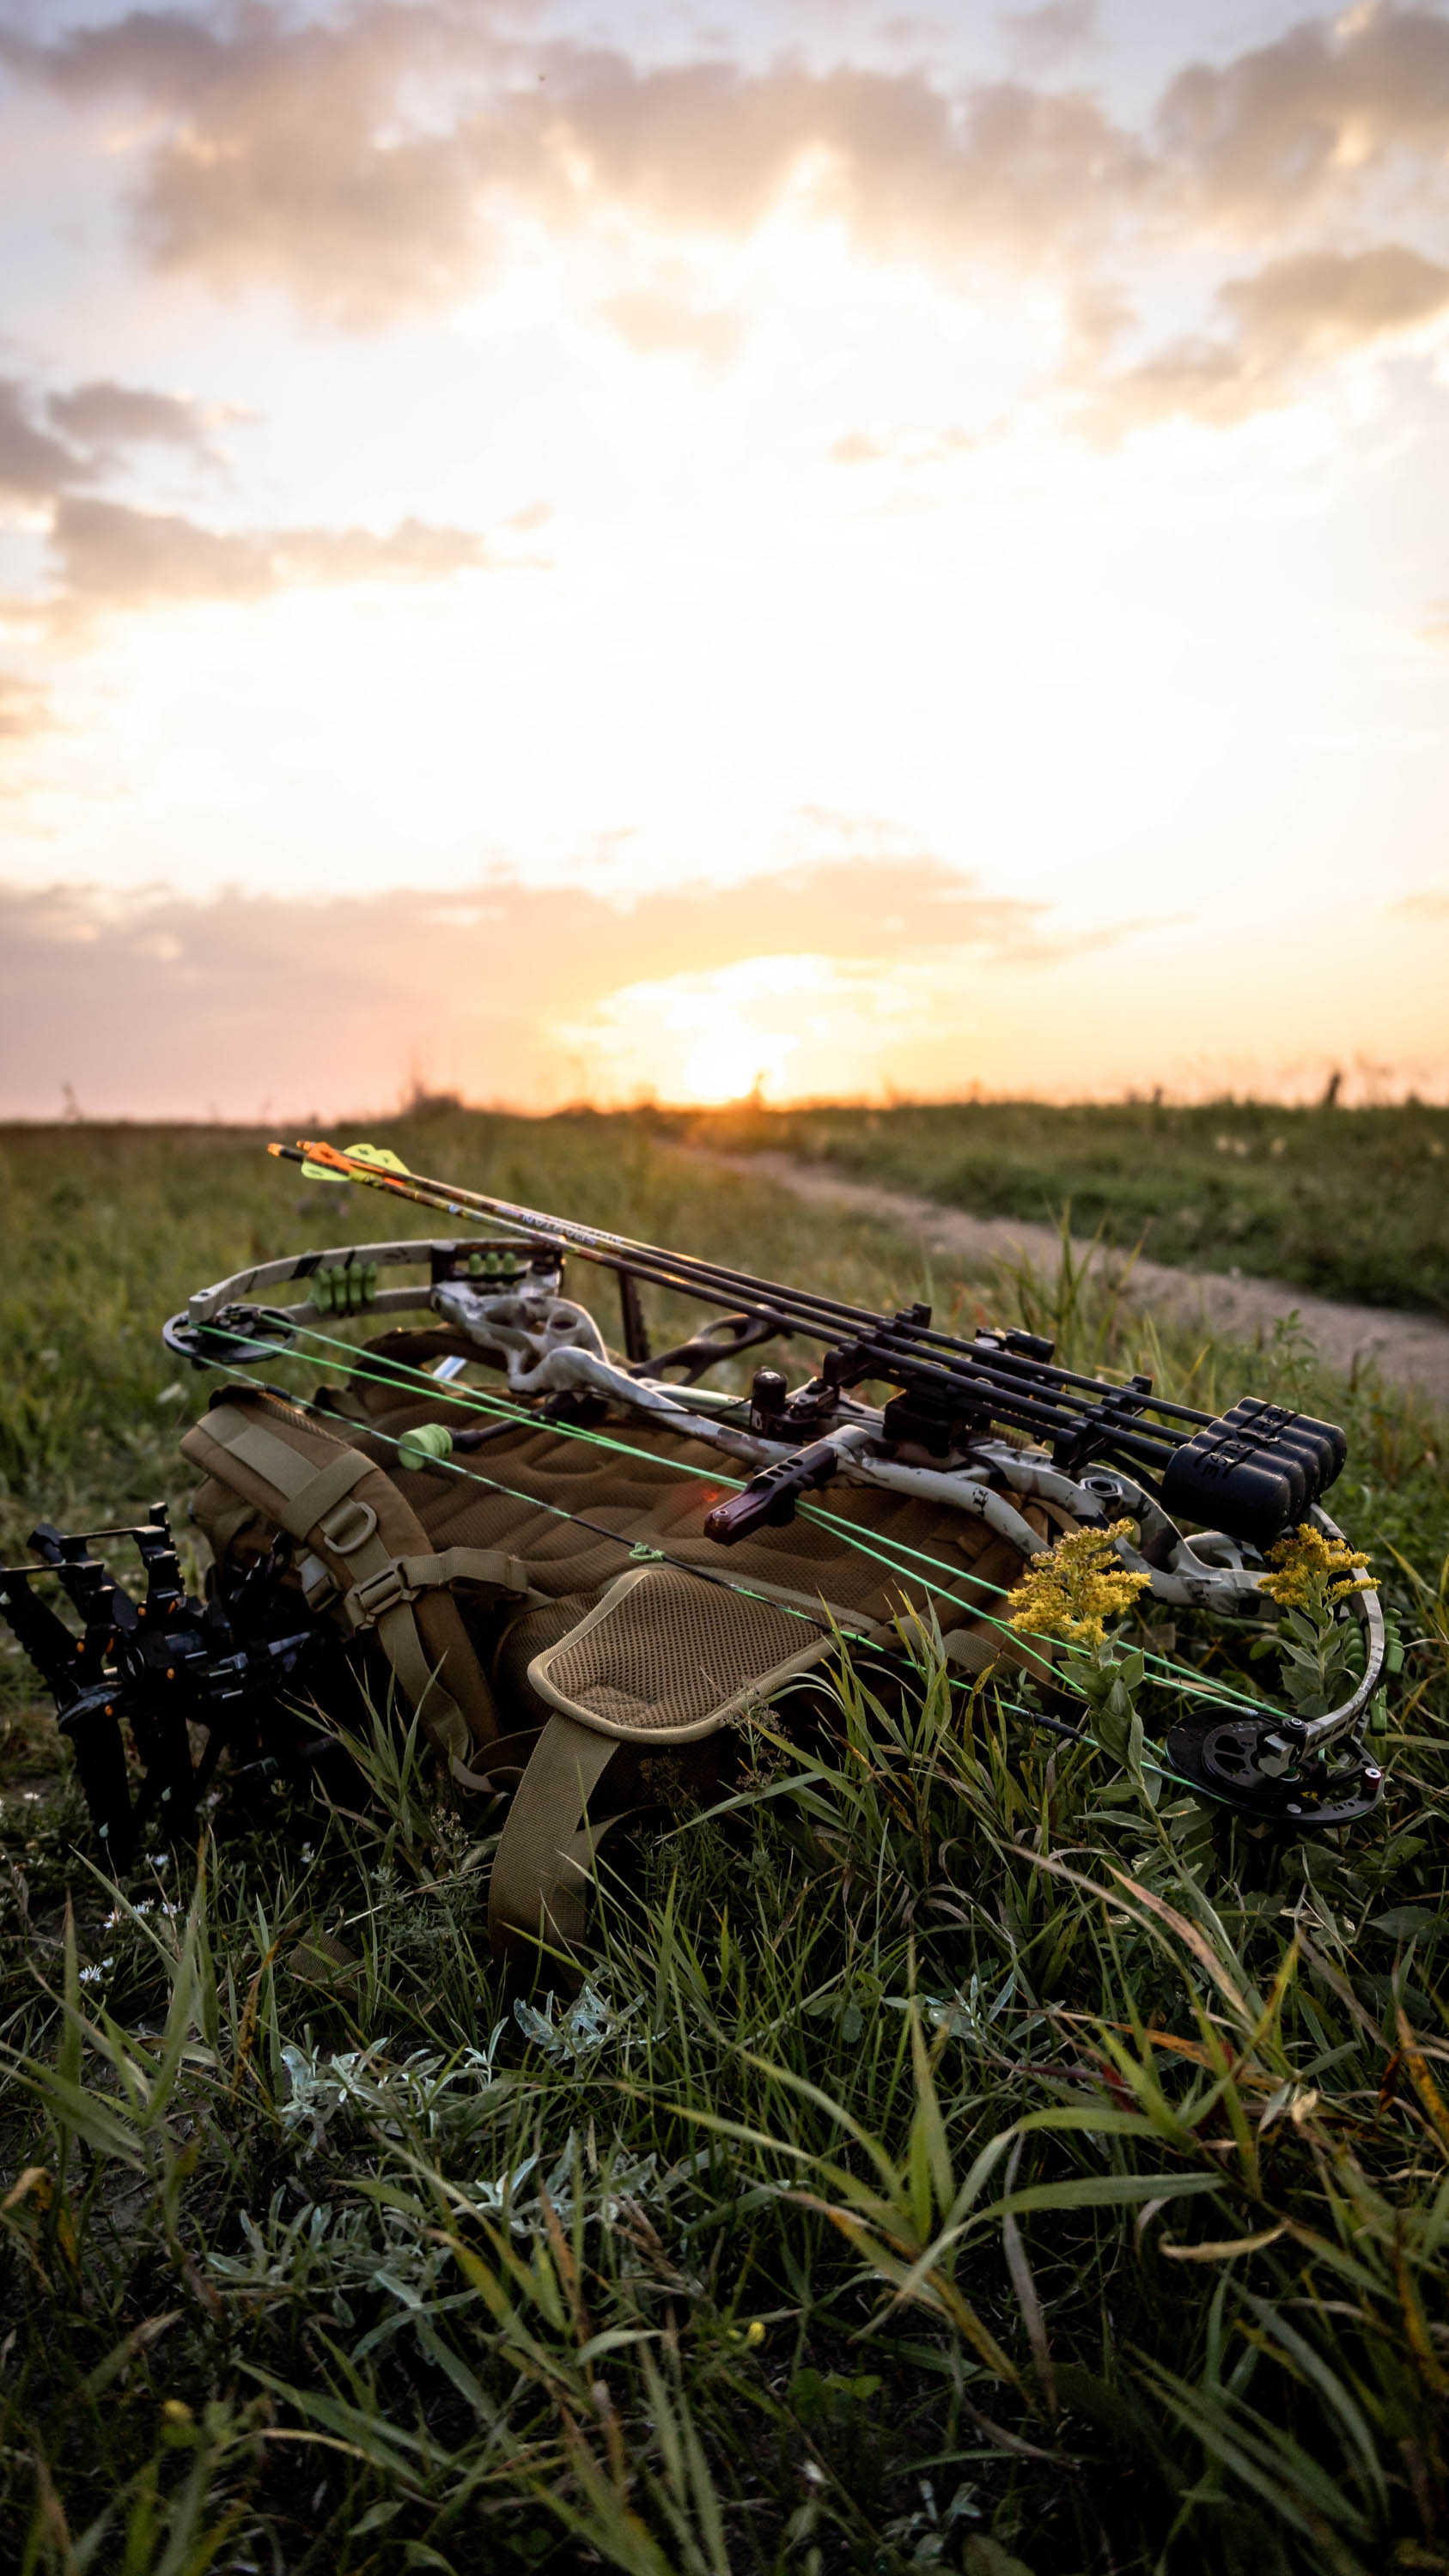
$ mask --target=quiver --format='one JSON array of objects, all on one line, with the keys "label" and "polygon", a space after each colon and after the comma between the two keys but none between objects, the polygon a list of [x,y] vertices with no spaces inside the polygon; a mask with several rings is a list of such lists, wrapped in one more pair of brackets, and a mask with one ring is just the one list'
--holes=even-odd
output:
[{"label": "quiver", "polygon": [[[905,1622],[937,1623],[952,1667],[973,1676],[1004,1660],[1040,1669],[1044,1649],[1015,1641],[999,1625],[1000,1596],[1018,1580],[1022,1559],[1010,1541],[955,1510],[865,1485],[831,1487],[832,1529],[805,1518],[759,1531],[725,1553],[702,1534],[705,1515],[720,1496],[718,1451],[634,1419],[611,1429],[612,1449],[544,1424],[499,1422],[467,1459],[399,1463],[398,1441],[428,1423],[460,1423],[448,1399],[362,1375],[305,1413],[267,1389],[223,1387],[181,1447],[204,1477],[191,1508],[225,1586],[271,1553],[312,1612],[353,1641],[377,1688],[414,1716],[458,1795],[510,1792],[489,1893],[494,1953],[517,1962],[581,1944],[594,1859],[609,1827],[641,1807],[678,1807],[712,1792],[723,1778],[745,1716],[785,1696],[784,1720],[847,1635],[900,1656]],[[399,1331],[372,1345],[372,1357],[417,1366],[465,1346],[446,1333]],[[872,1552],[883,1540],[936,1561],[916,1577]],[[1027,1503],[1022,1515],[1043,1540],[1065,1525],[1060,1510]]]}]

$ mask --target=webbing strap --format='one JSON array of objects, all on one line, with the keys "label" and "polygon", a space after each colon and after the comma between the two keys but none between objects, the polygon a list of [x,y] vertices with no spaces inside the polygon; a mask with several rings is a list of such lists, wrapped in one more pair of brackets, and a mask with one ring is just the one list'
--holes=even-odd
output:
[{"label": "webbing strap", "polygon": [[458,1545],[439,1552],[389,1558],[384,1568],[355,1585],[343,1598],[342,1609],[354,1629],[371,1626],[391,1607],[414,1600],[421,1592],[465,1582],[496,1592],[526,1596],[530,1589],[527,1567],[501,1550],[484,1550]]},{"label": "webbing strap", "polygon": [[456,1785],[468,1795],[495,1795],[516,1789],[538,1744],[541,1728],[534,1725],[496,1739],[467,1763],[454,1756],[450,1764],[451,1776]]},{"label": "webbing strap", "polygon": [[375,1465],[363,1452],[350,1449],[321,1468],[242,1409],[224,1404],[210,1408],[201,1426],[229,1452],[275,1489],[287,1506],[275,1515],[292,1536],[306,1537]]},{"label": "webbing strap", "polygon": [[376,1512],[354,1497],[353,1489],[365,1477],[384,1474],[365,1453],[347,1448],[320,1467],[250,1411],[224,1403],[212,1406],[197,1428],[272,1490],[274,1517],[291,1535],[344,1560],[354,1580],[348,1601],[372,1591],[375,1605],[351,1624],[373,1628],[411,1708],[423,1719],[430,1737],[450,1756],[466,1757],[472,1746],[472,1729],[427,1656],[410,1604],[415,1595],[396,1581],[396,1563],[379,1533]]},{"label": "webbing strap", "polygon": [[494,1861],[489,1894],[489,1930],[495,1958],[522,1964],[536,1958],[538,1943],[572,1952],[580,1944],[585,1926],[585,1902],[594,1856],[608,1825],[590,1826],[583,1822],[589,1798],[618,1748],[616,1741],[561,1714],[553,1714],[541,1733],[508,1812]]}]

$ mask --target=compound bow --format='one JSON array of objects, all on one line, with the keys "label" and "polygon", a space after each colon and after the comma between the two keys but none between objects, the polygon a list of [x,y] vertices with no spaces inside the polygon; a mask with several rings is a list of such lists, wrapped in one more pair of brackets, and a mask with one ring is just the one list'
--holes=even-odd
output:
[{"label": "compound bow", "polygon": [[[1346,1463],[1347,1443],[1339,1428],[1248,1395],[1219,1417],[1155,1396],[1146,1376],[1118,1384],[1056,1366],[1051,1343],[1025,1332],[981,1329],[969,1342],[933,1328],[924,1304],[887,1317],[809,1291],[375,1162],[316,1142],[269,1151],[457,1217],[486,1217],[511,1229],[504,1242],[430,1244],[426,1303],[503,1369],[511,1394],[562,1415],[583,1398],[667,1422],[753,1470],[740,1490],[708,1514],[705,1533],[725,1547],[762,1525],[787,1523],[803,1500],[836,1478],[942,1503],[983,1520],[1030,1558],[1046,1546],[1018,1506],[1029,1499],[1054,1503],[1092,1529],[1130,1520],[1137,1542],[1115,1541],[1117,1555],[1164,1606],[1259,1621],[1269,1608],[1267,1549],[1303,1520],[1341,1540],[1320,1499]],[[1168,1737],[1168,1760],[1189,1780],[1237,1807],[1290,1828],[1349,1821],[1378,1802],[1383,1773],[1364,1753],[1363,1729],[1383,1676],[1387,1641],[1376,1591],[1352,1596],[1363,1644],[1361,1676],[1341,1704],[1311,1718],[1266,1709],[1180,1723]],[[202,1294],[167,1330],[174,1347],[198,1358],[214,1356],[211,1335],[240,1323],[279,1335],[304,1325],[312,1307],[246,1309],[248,1298],[335,1265],[417,1263],[417,1242],[314,1255],[240,1276]],[[819,1371],[792,1390],[778,1370],[758,1368],[747,1400],[700,1387],[705,1372],[750,1348],[793,1337],[823,1346]],[[625,1358],[611,1357],[592,1315],[562,1294],[565,1249],[617,1275]],[[725,1311],[689,1341],[651,1358],[638,1292],[649,1284]],[[401,1287],[377,1294],[378,1308],[407,1305],[417,1293]],[[896,1390],[880,1405],[859,1394],[869,1384]]]},{"label": "compound bow", "polygon": [[[1025,1332],[982,1329],[969,1341],[935,1329],[924,1304],[889,1316],[384,1164],[376,1152],[311,1142],[270,1152],[456,1218],[486,1217],[505,1234],[336,1245],[255,1265],[197,1293],[163,1328],[167,1347],[201,1369],[341,1352],[345,1365],[441,1395],[483,1425],[413,1434],[418,1455],[469,1457],[502,1424],[541,1420],[591,1439],[604,1419],[643,1420],[714,1448],[744,1471],[703,1524],[723,1551],[755,1529],[787,1522],[832,1480],[908,1495],[979,1518],[1029,1560],[1047,1547],[1024,1507],[1046,1503],[1097,1532],[1131,1525],[1111,1546],[1164,1607],[1263,1626],[1274,1613],[1267,1550],[1298,1524],[1341,1540],[1320,1499],[1344,1466],[1347,1444],[1337,1427],[1247,1396],[1218,1418],[1158,1396],[1143,1375],[1120,1384],[1057,1366],[1051,1343]],[[181,1788],[183,1717],[209,1727],[208,1772],[223,1740],[257,1741],[257,1706],[317,1650],[311,1635],[282,1633],[261,1600],[186,1604],[161,1512],[134,1537],[151,1574],[152,1597],[135,1611],[79,1542],[43,1530],[35,1541],[87,1618],[81,1642],[28,1593],[33,1568],[0,1573],[0,1606],[56,1692],[94,1805],[122,1841],[118,1753],[101,1747],[100,1715],[131,1714],[147,1765],[147,1794],[163,1801]],[[1184,1665],[1172,1669],[1195,1708],[1167,1734],[1166,1773],[1280,1834],[1352,1823],[1370,1812],[1382,1794],[1382,1770],[1365,1752],[1364,1729],[1383,1676],[1387,1641],[1377,1593],[1368,1588],[1344,1606],[1360,1625],[1360,1675],[1341,1703],[1317,1715],[1289,1714]],[[425,1309],[503,1376],[507,1395],[455,1385],[467,1361],[456,1354],[427,1371],[369,1353],[325,1330],[322,1318]],[[748,1396],[704,1386],[708,1372],[752,1349],[794,1339],[820,1347],[819,1368],[793,1387],[777,1368],[757,1367]],[[616,1275],[623,1355],[612,1354],[592,1313],[563,1293],[568,1250]],[[713,1307],[715,1317],[684,1342],[651,1354],[639,1291],[648,1285]]]}]

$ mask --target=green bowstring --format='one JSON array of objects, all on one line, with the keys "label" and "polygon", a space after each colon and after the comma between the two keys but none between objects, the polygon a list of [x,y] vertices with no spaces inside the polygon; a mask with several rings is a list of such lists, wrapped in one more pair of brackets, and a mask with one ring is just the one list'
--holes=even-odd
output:
[{"label": "green bowstring", "polygon": [[[551,1503],[448,1458],[429,1462],[448,1473],[590,1531],[633,1553],[633,1543],[624,1535],[563,1506]],[[650,1559],[795,1618],[819,1634],[823,1622],[812,1613],[758,1591],[747,1584],[657,1550],[648,1551]],[[1104,1748],[1085,1728],[1070,1728],[1022,1702],[1005,1699],[997,1690],[996,1704],[1008,1713],[1065,1736],[1068,1741],[1099,1753]],[[1143,1748],[1142,1767],[1171,1784],[1231,1807],[1231,1800],[1170,1768],[1161,1749],[1154,1744]],[[879,1642],[861,1631],[848,1631],[821,1599],[831,1627],[844,1644],[875,1645]],[[266,1394],[276,1392],[264,1380],[228,1363],[229,1371],[240,1382]],[[974,1697],[982,1685],[946,1674],[949,1690]],[[369,1425],[367,1434],[398,1450],[407,1436],[389,1434]],[[299,1398],[298,1408],[326,1422],[325,1408],[306,1398]],[[270,1359],[280,1356],[273,1345],[262,1345]],[[659,1463],[650,1452],[633,1452],[653,1464]]]},{"label": "green bowstring", "polygon": [[[297,1324],[294,1333],[345,1355],[352,1373],[380,1384],[396,1384],[402,1391],[426,1393],[430,1400],[536,1431],[546,1427],[511,1399],[483,1389],[455,1389],[451,1383],[440,1384],[428,1370],[386,1354],[363,1350],[310,1324]],[[901,1558],[1005,1599],[1010,1589],[950,1564],[926,1550],[879,1532],[864,1538],[855,1524],[821,1505],[801,1501],[800,1515],[898,1576],[909,1579],[913,1570]],[[1153,1650],[1144,1651],[1144,1661],[1163,1675],[1160,1685],[1227,1709],[1258,1716],[1273,1714],[1271,1704],[1206,1680],[1198,1669]],[[550,1423],[546,1429],[657,1468],[658,1456],[618,1437],[580,1424]],[[941,1585],[932,1585],[939,1597],[1015,1642],[1023,1633],[984,1607]],[[747,1480],[677,1459],[670,1462],[678,1472],[740,1491]],[[270,1358],[304,1360],[303,1353],[260,1342],[255,1346]],[[1087,1661],[1086,1650],[1057,1639],[1072,1660]],[[312,1364],[343,1371],[343,1362],[321,1357]]]},{"label": "green bowstring", "polygon": [[[309,1325],[297,1325],[294,1331],[346,1354],[355,1375],[429,1394],[430,1398],[530,1429],[545,1427],[513,1400],[482,1389],[456,1390],[414,1364],[356,1347]],[[975,1575],[905,1541],[875,1532],[876,1545],[859,1533],[857,1525],[819,1504],[802,1501],[798,1507],[802,1516],[904,1579],[913,1571],[900,1557],[1004,1599],[1012,1588]],[[1162,1687],[1252,1716],[1272,1716],[1272,1703],[1205,1679],[1200,1669],[1150,1649],[1143,1651],[1145,1664],[1159,1668]],[[651,1465],[658,1465],[657,1455],[608,1433],[580,1425],[551,1423],[548,1430]],[[1013,1641],[1023,1633],[976,1602],[937,1584],[938,1595]],[[741,1489],[747,1480],[675,1459],[675,1470],[709,1483]],[[1069,1641],[1055,1640],[1072,1660],[1086,1660],[1086,1651]],[[259,1343],[270,1357],[301,1359],[302,1355]],[[316,1365],[343,1367],[323,1358]]]}]

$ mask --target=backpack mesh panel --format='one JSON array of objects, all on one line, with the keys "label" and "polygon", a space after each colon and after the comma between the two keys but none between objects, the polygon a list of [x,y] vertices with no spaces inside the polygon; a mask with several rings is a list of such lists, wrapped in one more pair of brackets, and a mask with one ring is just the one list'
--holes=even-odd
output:
[{"label": "backpack mesh panel", "polygon": [[540,1658],[538,1670],[564,1699],[605,1724],[636,1735],[699,1726],[822,1640],[806,1621],[764,1601],[744,1597],[662,1566],[617,1593],[583,1634],[570,1637]]}]

